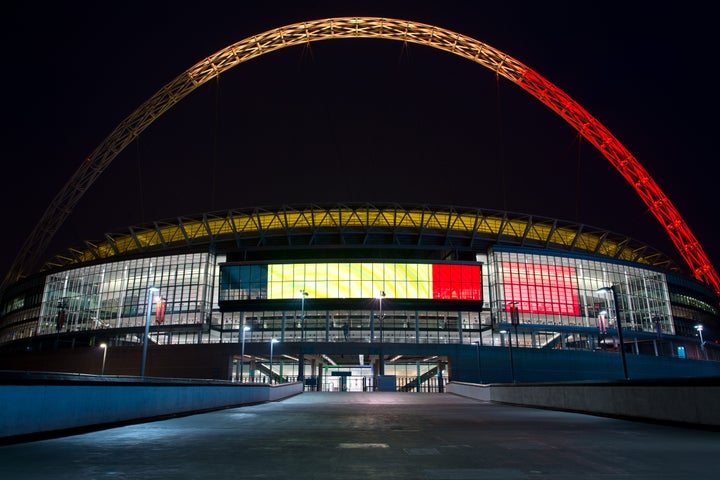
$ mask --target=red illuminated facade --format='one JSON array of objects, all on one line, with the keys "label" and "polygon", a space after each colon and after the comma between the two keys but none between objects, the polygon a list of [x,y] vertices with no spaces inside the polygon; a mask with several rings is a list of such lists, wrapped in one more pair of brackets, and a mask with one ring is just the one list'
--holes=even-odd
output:
[{"label": "red illuminated facade", "polygon": [[482,300],[482,291],[480,281],[480,266],[475,266],[444,264],[435,264],[432,271],[433,299],[466,300]]},{"label": "red illuminated facade", "polygon": [[575,275],[575,268],[549,265],[526,264],[503,262],[504,297],[509,304],[517,305],[518,312],[563,315],[580,315],[578,296],[578,287]]}]

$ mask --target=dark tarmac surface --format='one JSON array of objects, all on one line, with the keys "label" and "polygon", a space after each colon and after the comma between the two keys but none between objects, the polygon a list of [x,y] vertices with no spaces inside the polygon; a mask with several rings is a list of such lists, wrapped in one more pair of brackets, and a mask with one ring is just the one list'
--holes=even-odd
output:
[{"label": "dark tarmac surface", "polygon": [[421,479],[444,480],[487,479],[716,479],[720,468],[720,432],[634,422],[577,414],[491,404],[449,394],[373,393],[306,393],[283,401],[231,409],[53,439],[0,447],[0,479],[340,479]]}]

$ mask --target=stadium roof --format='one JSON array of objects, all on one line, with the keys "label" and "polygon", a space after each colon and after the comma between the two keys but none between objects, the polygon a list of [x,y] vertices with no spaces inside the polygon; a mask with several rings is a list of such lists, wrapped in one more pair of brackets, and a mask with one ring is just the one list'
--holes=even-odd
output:
[{"label": "stadium roof", "polygon": [[524,246],[596,255],[678,271],[678,267],[670,258],[649,246],[625,236],[581,224],[531,215],[453,206],[383,204],[358,204],[310,205],[271,207],[257,207],[201,214],[128,227],[127,232],[107,233],[104,240],[94,242],[86,241],[84,247],[71,249],[47,262],[41,270],[45,271],[101,261],[153,254],[161,254],[183,249],[222,246],[227,249],[261,248],[265,246],[309,247],[326,245],[361,246],[385,246],[481,250],[489,244]]}]

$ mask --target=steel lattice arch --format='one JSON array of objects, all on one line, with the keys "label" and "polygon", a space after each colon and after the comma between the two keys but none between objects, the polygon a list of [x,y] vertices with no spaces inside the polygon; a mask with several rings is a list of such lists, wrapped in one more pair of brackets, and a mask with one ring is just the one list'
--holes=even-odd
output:
[{"label": "steel lattice arch", "polygon": [[24,244],[3,282],[4,286],[23,277],[36,266],[55,234],[87,190],[123,149],[157,119],[194,90],[229,69],[249,60],[280,49],[316,41],[349,38],[366,38],[385,39],[419,44],[445,51],[482,65],[519,86],[560,116],[582,136],[595,146],[635,190],[644,203],[667,232],[695,278],[707,284],[720,296],[720,279],[699,242],[673,204],[642,165],[602,124],[559,88],[509,55],[473,38],[439,27],[406,20],[371,17],[323,18],[273,29],[247,38],[222,49],[194,65],[162,88],[120,123],[104,141],[88,156],[52,201]]}]

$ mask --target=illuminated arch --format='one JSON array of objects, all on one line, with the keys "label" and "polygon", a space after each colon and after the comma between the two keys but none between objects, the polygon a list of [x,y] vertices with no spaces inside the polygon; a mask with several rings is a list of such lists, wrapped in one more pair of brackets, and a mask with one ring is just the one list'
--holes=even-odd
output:
[{"label": "illuminated arch", "polygon": [[52,201],[21,249],[3,283],[20,279],[25,269],[34,267],[55,234],[87,189],[121,151],[160,116],[198,87],[234,66],[275,50],[321,40],[348,38],[379,38],[420,44],[446,51],[480,64],[521,87],[558,114],[598,149],[635,190],[665,230],[696,278],[711,286],[720,297],[720,280],[702,247],[674,206],[645,169],[607,129],[564,92],[534,71],[501,51],[472,38],[435,26],[403,20],[369,17],[323,19],[293,24],[275,29],[244,39],[217,52],[196,64],[162,88],[118,125],[115,129],[88,157]]}]

